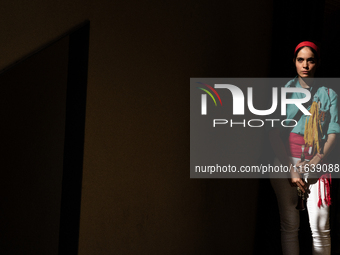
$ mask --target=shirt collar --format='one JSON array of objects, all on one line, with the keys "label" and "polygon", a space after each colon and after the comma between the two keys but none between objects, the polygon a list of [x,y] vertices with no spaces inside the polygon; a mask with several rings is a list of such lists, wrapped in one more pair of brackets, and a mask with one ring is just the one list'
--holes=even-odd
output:
[{"label": "shirt collar", "polygon": [[[298,76],[297,75],[294,79],[295,83],[295,87],[299,88],[303,88],[302,87],[300,84]],[[307,89],[311,92],[313,91],[313,87],[315,88],[316,86],[315,81],[317,80],[314,80],[313,84],[314,85],[309,87],[310,88],[304,88]]]}]

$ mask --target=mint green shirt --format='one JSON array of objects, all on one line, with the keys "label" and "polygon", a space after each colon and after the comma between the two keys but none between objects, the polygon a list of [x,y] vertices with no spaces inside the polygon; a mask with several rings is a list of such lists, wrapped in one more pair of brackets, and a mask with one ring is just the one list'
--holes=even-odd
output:
[{"label": "mint green shirt", "polygon": [[[340,127],[338,117],[338,108],[337,101],[338,97],[334,90],[323,87],[313,87],[309,88],[312,95],[312,100],[318,103],[319,102],[321,103],[319,113],[324,112],[325,116],[324,120],[321,120],[321,126],[323,134],[323,138],[321,139],[326,139],[326,135],[329,134],[336,133],[336,134],[340,133]],[[304,136],[306,117],[308,122],[310,116],[304,115],[302,114],[297,124],[291,131],[291,132],[299,134]],[[295,104],[288,104],[287,107],[286,116],[281,116],[277,119],[293,119],[299,110]],[[302,88],[297,77],[287,83],[285,86],[286,88],[293,87]],[[300,98],[304,98],[306,94],[300,93],[291,93],[291,99]],[[278,127],[276,128],[285,129],[285,127],[282,127],[280,121],[279,123],[275,122],[273,128]],[[287,121],[283,124],[288,125],[292,125]],[[310,110],[311,106],[307,109]],[[316,88],[317,90],[315,94]]]}]

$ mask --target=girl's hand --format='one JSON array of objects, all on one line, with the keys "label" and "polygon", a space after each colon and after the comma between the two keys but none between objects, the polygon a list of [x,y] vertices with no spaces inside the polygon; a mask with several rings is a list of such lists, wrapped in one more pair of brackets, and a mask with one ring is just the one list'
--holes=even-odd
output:
[{"label": "girl's hand", "polygon": [[311,171],[317,164],[321,163],[321,158],[317,156],[315,156],[309,161],[305,161],[301,162],[301,160],[298,161],[296,165],[296,171],[300,173],[306,173]]},{"label": "girl's hand", "polygon": [[299,187],[303,193],[305,193],[307,189],[306,185],[302,178],[298,178],[292,177],[290,180],[291,186],[294,187]]},{"label": "girl's hand", "polygon": [[[292,167],[290,172],[291,176],[291,178],[289,180],[291,186],[294,187],[299,187],[303,193],[305,193],[307,189],[306,184],[302,178],[301,178],[299,173],[296,170],[296,168]],[[297,165],[300,164],[302,165],[305,161],[303,162],[299,161]]]}]

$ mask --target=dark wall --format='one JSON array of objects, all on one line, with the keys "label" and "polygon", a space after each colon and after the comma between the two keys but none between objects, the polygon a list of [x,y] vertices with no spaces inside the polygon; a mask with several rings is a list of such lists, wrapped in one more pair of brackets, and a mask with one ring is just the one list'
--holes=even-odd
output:
[{"label": "dark wall", "polygon": [[[91,20],[87,102],[79,254],[252,254],[254,243],[258,182],[254,180],[194,180],[189,178],[189,77],[268,77],[271,40],[272,1],[192,1],[188,0],[167,2],[153,1],[66,1],[50,2],[35,0],[20,5],[7,1],[0,13],[7,24],[0,24],[0,29],[7,39],[0,42],[1,54],[0,67],[4,67],[86,19]],[[239,135],[233,135],[226,132],[231,144],[239,144],[236,151],[225,156],[233,160],[242,160],[252,165],[259,157],[262,136],[261,132],[250,134],[255,140],[250,141]]]},{"label": "dark wall", "polygon": [[2,87],[1,98],[1,111],[2,121],[1,128],[3,136],[1,140],[2,170],[2,177],[0,182],[1,202],[1,217],[0,254],[49,254],[54,255],[58,254],[58,247],[62,173],[64,157],[65,115],[68,57],[68,38],[64,38],[57,43],[1,74],[0,81]]}]

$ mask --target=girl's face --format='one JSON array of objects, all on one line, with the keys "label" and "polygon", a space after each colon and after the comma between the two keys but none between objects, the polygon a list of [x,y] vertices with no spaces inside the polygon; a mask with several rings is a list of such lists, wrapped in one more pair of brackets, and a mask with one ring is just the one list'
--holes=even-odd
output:
[{"label": "girl's face", "polygon": [[315,74],[317,64],[316,63],[316,59],[314,55],[314,54],[309,47],[304,47],[299,51],[295,60],[295,64],[297,73],[301,78],[310,78],[314,77],[314,72]]}]

